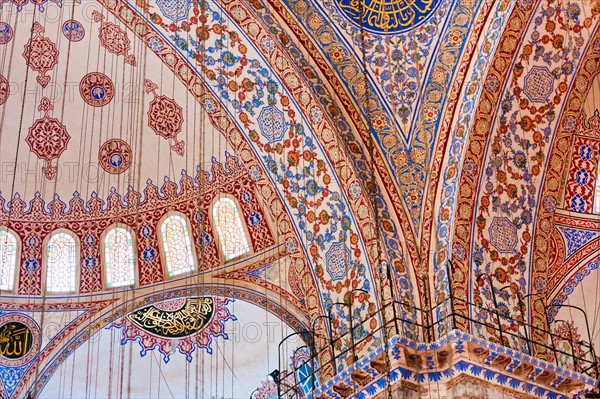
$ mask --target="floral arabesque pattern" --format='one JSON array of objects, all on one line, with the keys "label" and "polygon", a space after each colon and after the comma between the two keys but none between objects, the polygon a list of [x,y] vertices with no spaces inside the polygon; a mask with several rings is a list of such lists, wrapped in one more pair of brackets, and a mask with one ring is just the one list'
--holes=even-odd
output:
[{"label": "floral arabesque pattern", "polygon": [[[506,88],[500,99],[496,125],[488,141],[489,151],[482,170],[482,179],[474,224],[476,229],[475,240],[472,250],[473,274],[488,273],[498,286],[511,285],[513,290],[540,292],[540,287],[528,285],[528,266],[539,183],[544,169],[556,121],[555,106],[563,101],[581,54],[581,49],[585,42],[581,33],[581,27],[592,22],[597,16],[590,10],[582,11],[582,7],[587,7],[586,3],[571,3],[563,10],[560,3],[552,0],[540,2],[532,18],[533,23],[520,51],[515,58],[515,63]],[[535,66],[543,66],[549,70],[553,78],[553,86],[547,103],[533,103],[523,91],[527,74]],[[509,253],[502,253],[491,244],[492,238],[489,234],[490,223],[495,215],[507,216],[517,230],[517,246]],[[473,300],[487,307],[491,306],[491,287],[476,284],[473,288]],[[509,315],[519,314],[518,304],[515,298],[503,291],[499,305]],[[485,82],[487,91],[499,90],[500,83],[495,74],[489,74]],[[518,325],[511,321],[504,328],[516,330]],[[482,312],[475,316],[484,319],[490,317],[489,313]],[[520,345],[514,341],[508,345]]]},{"label": "floral arabesque pattern", "polygon": [[170,148],[178,154],[183,157],[185,144],[183,140],[178,141],[177,136],[181,131],[183,120],[183,110],[174,100],[162,95],[159,96],[156,92],[158,86],[149,80],[145,80],[145,89],[146,93],[152,93],[154,98],[151,102],[147,113],[148,117],[148,126],[158,135],[168,140],[171,139],[175,142]]},{"label": "floral arabesque pattern", "polygon": [[106,22],[104,16],[96,11],[92,11],[92,17],[95,22],[100,22],[101,24],[99,31],[99,38],[102,44],[108,51],[117,55],[121,55],[125,57],[125,62],[133,66],[136,66],[136,60],[135,55],[129,53],[131,47],[131,43],[125,31],[118,26],[110,22]]},{"label": "floral arabesque pattern", "polygon": [[45,162],[45,166],[42,167],[42,171],[47,180],[52,180],[56,177],[57,171],[57,167],[52,165],[52,160],[59,157],[66,149],[71,137],[67,131],[66,127],[60,123],[57,119],[50,117],[49,114],[54,108],[47,97],[43,97],[39,106],[38,110],[44,113],[43,118],[36,120],[32,127],[29,128],[29,132],[25,140],[28,144],[32,152]]},{"label": "floral arabesque pattern", "polygon": [[30,39],[25,46],[23,54],[27,65],[33,70],[40,73],[36,78],[36,79],[41,86],[45,88],[50,81],[50,76],[46,75],[46,73],[54,68],[58,62],[58,58],[59,52],[55,44],[48,38],[42,35],[45,31],[44,27],[39,23],[35,22],[32,29],[33,36]]}]

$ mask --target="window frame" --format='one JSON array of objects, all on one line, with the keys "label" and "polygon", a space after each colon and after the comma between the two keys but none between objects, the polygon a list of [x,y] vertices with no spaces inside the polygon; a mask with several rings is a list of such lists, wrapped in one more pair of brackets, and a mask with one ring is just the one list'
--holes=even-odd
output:
[{"label": "window frame", "polygon": [[13,274],[12,289],[0,289],[3,293],[4,292],[18,293],[18,284],[20,272],[21,261],[21,256],[22,244],[20,236],[12,229],[7,226],[0,226],[0,231],[4,231],[8,234],[12,235],[15,240],[16,245],[15,258],[15,262]]},{"label": "window frame", "polygon": [[[156,230],[157,240],[159,244],[159,248],[160,256],[163,267],[163,273],[166,279],[175,279],[179,277],[193,273],[198,271],[199,261],[196,253],[195,238],[193,232],[191,223],[188,217],[183,213],[176,211],[169,211],[157,222]],[[171,216],[176,216],[180,217],[184,220],[187,230],[190,245],[193,264],[192,269],[187,271],[178,273],[171,275],[168,266],[166,252],[166,241],[163,237],[162,232],[162,228],[164,224]]]},{"label": "window frame", "polygon": [[[252,242],[244,215],[240,203],[233,195],[223,193],[216,196],[211,202],[209,210],[209,215],[212,227],[213,234],[215,242],[217,245],[217,249],[221,263],[225,264],[242,259],[254,253]],[[226,259],[218,228],[217,219],[215,216],[215,207],[218,202],[224,199],[228,199],[232,201],[236,207],[241,222],[242,230],[248,245],[248,250],[242,254]]]},{"label": "window frame", "polygon": [[[138,258],[138,248],[137,237],[134,230],[126,224],[122,223],[113,223],[104,230],[100,238],[100,248],[101,254],[100,254],[102,269],[102,276],[103,282],[102,286],[104,290],[119,290],[133,286],[135,288],[139,287]],[[114,286],[109,286],[107,267],[107,248],[105,247],[106,239],[110,232],[117,228],[122,229],[128,232],[131,237],[131,245],[133,252],[133,268],[134,282],[131,284],[126,284]]]},{"label": "window frame", "polygon": [[[64,228],[53,229],[43,240],[42,253],[42,282],[43,292],[47,294],[60,296],[65,294],[76,293],[79,291],[80,284],[81,266],[81,247],[79,237],[71,230]],[[49,266],[48,259],[48,246],[53,237],[61,233],[69,236],[75,240],[75,266],[74,289],[69,291],[48,291],[48,270]]]}]

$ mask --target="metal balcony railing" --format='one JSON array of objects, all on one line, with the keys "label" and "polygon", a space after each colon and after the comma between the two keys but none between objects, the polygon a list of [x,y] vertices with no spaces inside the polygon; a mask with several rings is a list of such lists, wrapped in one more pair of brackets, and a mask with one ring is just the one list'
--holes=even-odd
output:
[{"label": "metal balcony railing", "polygon": [[[279,398],[293,399],[305,397],[307,384],[314,396],[319,384],[318,378],[325,366],[329,364],[335,374],[342,363],[351,364],[357,360],[357,355],[370,343],[378,338],[384,343],[384,348],[388,350],[385,338],[395,336],[408,337],[417,344],[422,343],[433,343],[446,336],[453,330],[464,330],[464,326],[468,326],[467,332],[524,353],[534,356],[544,350],[552,354],[551,362],[561,367],[567,367],[577,372],[596,379],[600,378],[597,358],[589,336],[587,341],[581,340],[575,341],[573,332],[567,338],[528,323],[523,318],[517,319],[495,309],[490,309],[460,298],[450,297],[429,309],[421,309],[403,302],[391,301],[376,311],[357,320],[351,312],[346,319],[339,321],[348,325],[340,334],[336,335],[331,327],[332,316],[322,316],[327,322],[327,333],[318,335],[313,326],[313,331],[305,331],[301,333],[311,353],[310,359],[293,370],[279,372],[276,380]],[[557,342],[570,339],[570,350],[564,350],[557,347]],[[308,364],[310,372],[299,377],[297,370]],[[466,315],[455,311],[457,303],[469,310]],[[331,354],[331,359],[324,364],[320,364],[319,359],[324,359],[326,351]],[[378,327],[371,329],[370,324],[373,318],[379,320]],[[468,316],[473,314],[487,315],[478,319]],[[546,337],[546,341],[535,340],[529,337]],[[316,340],[326,343],[316,347]],[[577,346],[582,349],[577,354],[575,350]],[[279,362],[281,370],[281,352]],[[534,347],[536,353],[531,353]]]}]

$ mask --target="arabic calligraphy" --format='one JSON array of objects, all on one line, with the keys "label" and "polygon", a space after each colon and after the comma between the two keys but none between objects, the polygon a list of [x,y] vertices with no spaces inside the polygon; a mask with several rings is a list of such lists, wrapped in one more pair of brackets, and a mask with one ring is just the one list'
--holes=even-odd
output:
[{"label": "arabic calligraphy", "polygon": [[10,359],[18,359],[23,357],[31,350],[33,342],[33,335],[30,329],[25,325],[19,322],[10,322],[0,326],[0,356]]},{"label": "arabic calligraphy", "polygon": [[377,33],[394,33],[409,30],[419,25],[431,16],[440,0],[337,0],[336,3],[340,10],[355,24],[359,26],[363,26],[365,30]]},{"label": "arabic calligraphy", "polygon": [[203,329],[210,321],[215,311],[213,298],[207,297],[200,298],[191,298],[186,300],[185,305],[178,309],[171,311],[163,310],[156,306],[152,305],[136,310],[128,315],[129,319],[141,328],[148,332],[162,337],[171,338],[180,338],[192,335]]},{"label": "arabic calligraphy", "polygon": [[0,316],[0,364],[7,366],[19,366],[27,363],[33,359],[38,353],[40,345],[40,331],[38,325],[33,319],[26,315],[18,313],[8,313]]}]

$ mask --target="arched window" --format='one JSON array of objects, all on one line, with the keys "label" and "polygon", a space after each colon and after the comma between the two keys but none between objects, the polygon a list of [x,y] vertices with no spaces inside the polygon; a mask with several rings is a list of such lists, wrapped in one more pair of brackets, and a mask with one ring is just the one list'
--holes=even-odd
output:
[{"label": "arched window", "polygon": [[225,261],[238,257],[250,251],[248,242],[236,204],[231,198],[224,197],[217,200],[213,208],[213,216],[222,250]]},{"label": "arched window", "polygon": [[76,283],[77,253],[77,247],[76,240],[73,235],[63,231],[60,231],[53,234],[48,241],[46,248],[46,260],[47,264],[46,273],[46,292],[70,292],[75,291]]},{"label": "arched window", "polygon": [[168,216],[162,223],[160,229],[162,240],[163,251],[169,277],[194,270],[194,258],[187,220],[182,216],[173,214]]},{"label": "arched window", "polygon": [[132,234],[126,229],[122,227],[114,227],[106,233],[104,240],[104,251],[106,272],[107,284],[108,288],[131,285],[135,283],[134,263],[135,259]]},{"label": "arched window", "polygon": [[13,290],[14,286],[16,264],[17,262],[17,251],[18,249],[16,236],[6,229],[0,228],[0,290]]}]

